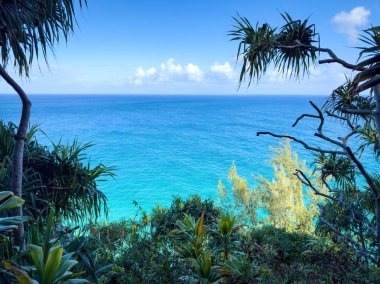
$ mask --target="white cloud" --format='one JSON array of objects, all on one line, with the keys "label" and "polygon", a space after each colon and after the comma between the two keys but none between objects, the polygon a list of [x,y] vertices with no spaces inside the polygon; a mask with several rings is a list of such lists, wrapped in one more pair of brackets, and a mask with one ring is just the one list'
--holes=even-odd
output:
[{"label": "white cloud", "polygon": [[232,68],[229,63],[230,62],[225,62],[224,64],[220,64],[217,62],[215,62],[211,67],[210,69],[212,73],[219,75],[222,75],[229,79],[232,79],[234,76],[234,72]]},{"label": "white cloud", "polygon": [[175,59],[173,58],[171,58],[166,61],[168,62],[165,62],[161,63],[161,71],[165,73],[174,74],[182,74],[183,72],[183,68],[182,66],[178,64],[177,66],[175,63]]},{"label": "white cloud", "polygon": [[135,76],[133,80],[133,83],[137,85],[139,85],[143,84],[145,80],[153,77],[157,72],[156,68],[152,67],[146,70],[145,71],[142,67],[138,67],[136,70]]},{"label": "white cloud", "polygon": [[190,82],[198,83],[202,82],[213,83],[231,83],[236,76],[234,71],[229,62],[226,62],[222,64],[215,62],[208,71],[203,71],[198,65],[191,63],[185,65],[177,64],[173,58],[169,58],[168,60],[163,62],[157,67],[152,67],[148,69],[144,69],[143,67],[138,67],[136,70],[135,75],[130,77],[130,82],[136,85],[142,85],[162,84],[166,82],[185,83],[192,83]]},{"label": "white cloud", "polygon": [[148,69],[146,73],[148,76],[152,76],[156,74],[157,72],[156,68],[152,67],[153,68]]},{"label": "white cloud", "polygon": [[359,29],[365,28],[369,22],[368,18],[371,12],[364,7],[360,6],[355,8],[348,12],[346,11],[342,11],[337,14],[333,17],[332,22],[335,26],[338,32],[349,36],[349,40],[354,44],[357,40]]},{"label": "white cloud", "polygon": [[145,72],[143,68],[142,67],[138,67],[140,68],[137,68],[136,73],[136,77],[140,78],[144,77],[146,73]]},{"label": "white cloud", "polygon": [[192,63],[190,63],[183,67],[182,65],[176,63],[173,58],[169,58],[168,60],[160,64],[159,68],[152,67],[148,69],[144,69],[143,67],[137,67],[135,75],[131,79],[132,83],[136,85],[149,84],[155,84],[165,82],[199,82],[204,80],[203,72],[200,67]]},{"label": "white cloud", "polygon": [[187,77],[188,75],[189,80],[194,81],[202,81],[203,79],[203,73],[199,67],[198,66],[191,63],[187,65],[185,69],[186,71]]}]

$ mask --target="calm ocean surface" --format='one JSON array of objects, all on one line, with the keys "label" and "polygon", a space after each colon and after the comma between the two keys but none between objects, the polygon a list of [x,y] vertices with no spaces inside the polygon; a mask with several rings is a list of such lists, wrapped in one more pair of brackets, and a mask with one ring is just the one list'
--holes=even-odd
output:
[{"label": "calm ocean surface", "polygon": [[[246,96],[242,95],[220,96],[161,96],[156,95],[116,96],[109,95],[99,96],[82,95],[58,96],[30,96],[33,103],[31,121],[40,123],[42,129],[49,137],[39,134],[39,140],[48,144],[50,139],[56,142],[60,139],[65,142],[71,141],[76,137],[82,142],[92,142],[96,145],[88,151],[92,163],[103,163],[116,168],[117,179],[100,183],[100,188],[108,196],[111,220],[130,216],[135,210],[131,201],[135,200],[148,212],[155,204],[168,205],[173,195],[187,196],[196,193],[204,197],[216,198],[218,179],[226,179],[231,164],[234,160],[240,174],[248,178],[253,173],[271,177],[272,171],[269,161],[271,154],[269,147],[277,145],[278,140],[272,137],[257,137],[255,132],[264,130],[306,138],[314,146],[319,141],[313,136],[317,123],[310,119],[300,123],[298,127],[292,129],[291,125],[300,114],[314,111],[307,101],[312,100],[319,105],[323,105],[323,96]],[[16,95],[1,95],[0,100],[0,120],[18,122],[21,108]],[[325,128],[327,133],[341,136],[345,131],[338,124],[332,123]],[[299,152],[300,158],[311,162],[312,156],[293,142],[293,148]]]}]

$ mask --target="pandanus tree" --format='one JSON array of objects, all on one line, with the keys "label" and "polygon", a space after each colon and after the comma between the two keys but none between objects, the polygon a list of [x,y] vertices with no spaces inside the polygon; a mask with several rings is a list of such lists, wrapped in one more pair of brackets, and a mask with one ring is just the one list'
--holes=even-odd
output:
[{"label": "pandanus tree", "polygon": [[[0,38],[1,58],[0,75],[6,83],[10,85],[18,95],[22,103],[22,111],[20,121],[14,139],[15,140],[12,161],[12,181],[11,186],[13,193],[17,196],[22,197],[23,155],[27,129],[29,122],[31,106],[31,101],[18,83],[11,77],[7,71],[7,67],[12,66],[18,70],[19,75],[28,77],[32,63],[42,57],[46,62],[47,60],[49,51],[53,51],[53,46],[62,39],[66,41],[69,35],[73,30],[76,22],[75,17],[76,1],[72,0],[0,0]],[[22,223],[16,233],[16,242],[20,245],[22,241],[24,230]],[[14,210],[14,215],[21,216],[23,208],[19,207]],[[77,0],[80,7],[86,4],[86,0]]]},{"label": "pandanus tree", "polygon": [[[380,131],[380,27],[373,27],[365,30],[361,40],[364,46],[358,53],[358,62],[352,64],[338,57],[331,49],[320,46],[319,35],[315,30],[315,26],[308,21],[294,20],[286,13],[281,16],[285,22],[282,27],[273,27],[266,23],[262,25],[252,25],[248,19],[240,16],[235,18],[236,24],[230,35],[234,41],[239,41],[237,57],[242,63],[239,85],[247,79],[249,85],[254,81],[259,81],[269,68],[274,68],[282,75],[290,79],[299,79],[309,74],[311,68],[316,68],[318,64],[339,64],[352,73],[351,77],[347,76],[347,82],[333,90],[322,109],[312,102],[310,102],[316,113],[303,113],[292,126],[296,126],[306,118],[316,119],[318,124],[315,134],[322,142],[318,147],[306,142],[303,138],[269,132],[258,132],[257,135],[269,135],[279,138],[289,138],[316,154],[315,166],[321,172],[317,175],[328,189],[327,194],[314,186],[310,176],[300,170],[294,173],[303,184],[311,188],[315,194],[323,196],[325,201],[321,208],[317,224],[350,245],[366,260],[380,265],[380,177],[361,161],[362,152],[370,153],[377,163],[380,157],[379,135]],[[324,125],[328,122],[326,118],[335,119],[347,127],[349,133],[344,137],[332,137],[324,132]]]}]

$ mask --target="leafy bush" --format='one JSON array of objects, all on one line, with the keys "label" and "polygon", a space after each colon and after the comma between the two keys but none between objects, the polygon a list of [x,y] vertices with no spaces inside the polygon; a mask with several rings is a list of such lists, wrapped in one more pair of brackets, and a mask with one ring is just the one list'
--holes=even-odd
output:
[{"label": "leafy bush", "polygon": [[175,224],[177,220],[181,220],[186,214],[195,218],[198,218],[204,212],[204,220],[205,224],[209,225],[216,221],[217,215],[218,217],[220,213],[220,209],[215,205],[213,200],[207,199],[203,201],[199,195],[193,195],[184,200],[179,197],[173,197],[173,200],[169,208],[163,208],[158,205],[152,210],[151,219],[151,223],[153,228],[155,228],[154,233],[157,237],[160,235],[166,235],[175,228]]}]

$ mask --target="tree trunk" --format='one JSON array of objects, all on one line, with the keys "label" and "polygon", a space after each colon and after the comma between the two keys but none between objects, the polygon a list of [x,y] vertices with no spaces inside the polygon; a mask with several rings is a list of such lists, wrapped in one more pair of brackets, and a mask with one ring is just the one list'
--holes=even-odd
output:
[{"label": "tree trunk", "polygon": [[[22,198],[22,189],[23,167],[23,162],[24,148],[29,121],[30,115],[31,103],[29,99],[25,93],[19,85],[13,80],[2,66],[0,66],[0,76],[16,91],[20,98],[22,102],[22,112],[20,122],[18,127],[17,132],[14,136],[14,147],[12,161],[12,172],[11,185],[13,193],[18,196]],[[23,243],[24,234],[24,226],[22,222],[16,231],[15,236],[15,243],[21,248],[25,247]],[[22,208],[21,206],[13,210],[12,214],[15,216],[22,216],[23,214]]]},{"label": "tree trunk", "polygon": [[[380,264],[380,193],[378,192],[375,200],[376,210],[376,227],[378,252],[377,261],[379,266]],[[374,94],[376,105],[376,109],[374,115],[376,123],[376,129],[380,140],[380,84],[379,84],[374,87]],[[380,141],[377,142],[380,143]]]}]

